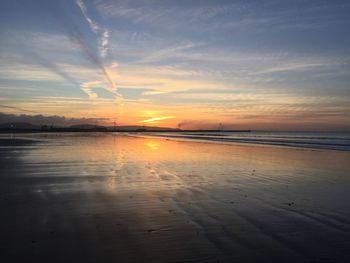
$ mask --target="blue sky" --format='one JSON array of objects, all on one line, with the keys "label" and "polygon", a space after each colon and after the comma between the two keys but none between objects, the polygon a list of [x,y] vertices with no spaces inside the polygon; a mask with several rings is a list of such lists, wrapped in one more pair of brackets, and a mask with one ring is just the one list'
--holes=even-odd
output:
[{"label": "blue sky", "polygon": [[134,124],[149,119],[160,119],[153,124],[175,126],[179,123],[189,123],[189,128],[206,127],[223,121],[228,127],[263,129],[350,129],[350,1],[282,1],[166,1],[52,0],[2,0],[0,11],[0,112],[22,114],[23,110],[37,113],[70,117],[103,118],[117,121],[123,124]]}]

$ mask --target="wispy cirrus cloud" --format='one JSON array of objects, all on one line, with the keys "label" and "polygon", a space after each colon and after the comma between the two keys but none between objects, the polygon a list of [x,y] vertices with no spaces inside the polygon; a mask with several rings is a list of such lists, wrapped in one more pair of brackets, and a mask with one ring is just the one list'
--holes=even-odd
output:
[{"label": "wispy cirrus cloud", "polygon": [[51,115],[60,115],[72,117],[79,117],[84,116],[100,118],[115,118],[120,113],[120,109],[117,106],[114,98],[98,98],[98,101],[92,100],[77,96],[73,97],[63,96],[44,96],[36,95],[29,98],[19,98],[15,99],[11,98],[4,98],[1,102],[2,105],[9,105],[17,108],[3,108],[3,112],[8,113],[14,113],[23,112],[18,109],[23,109],[31,113],[43,113]]},{"label": "wispy cirrus cloud", "polygon": [[29,110],[18,107],[7,105],[0,104],[0,108],[5,109],[15,110],[18,111],[23,112],[34,113],[38,113],[38,112],[31,110]]}]

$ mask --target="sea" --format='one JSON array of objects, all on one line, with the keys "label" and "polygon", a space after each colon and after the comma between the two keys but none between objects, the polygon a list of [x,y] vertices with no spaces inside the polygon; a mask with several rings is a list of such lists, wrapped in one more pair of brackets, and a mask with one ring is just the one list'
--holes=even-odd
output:
[{"label": "sea", "polygon": [[162,137],[185,140],[196,140],[212,142],[231,143],[245,143],[263,145],[283,146],[290,147],[321,149],[335,150],[350,151],[350,132],[272,132],[262,131],[240,132],[221,131],[205,132],[188,132],[185,131],[181,132],[156,132],[138,133],[137,136],[151,136]]}]

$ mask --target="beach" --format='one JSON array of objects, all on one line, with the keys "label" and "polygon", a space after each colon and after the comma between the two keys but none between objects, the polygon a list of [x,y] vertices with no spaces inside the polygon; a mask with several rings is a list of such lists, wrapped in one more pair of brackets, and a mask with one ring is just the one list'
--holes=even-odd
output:
[{"label": "beach", "polygon": [[108,133],[52,133],[48,134],[29,134],[1,135],[0,140],[1,240],[1,262],[346,262],[350,261],[350,155],[349,151],[266,145],[230,143],[221,143],[154,137],[139,137]]}]

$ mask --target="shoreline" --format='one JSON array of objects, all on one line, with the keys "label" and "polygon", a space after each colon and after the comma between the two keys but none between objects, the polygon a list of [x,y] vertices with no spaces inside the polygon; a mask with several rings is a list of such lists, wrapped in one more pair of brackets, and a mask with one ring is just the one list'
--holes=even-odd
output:
[{"label": "shoreline", "polygon": [[[138,137],[149,138],[163,138],[167,140],[188,141],[208,143],[235,145],[233,144],[242,145],[251,145],[256,146],[277,147],[310,150],[339,151],[350,152],[350,137],[338,138],[316,137],[302,137],[298,136],[294,138],[285,137],[259,138],[262,137],[258,132],[248,132],[249,136],[241,136],[238,131],[236,137],[232,137],[232,134],[236,134],[236,132],[232,133],[227,132],[219,133],[215,132],[205,133],[199,133],[195,132],[191,133],[187,132],[182,132],[177,134],[166,132],[35,132],[33,133],[0,133],[0,138],[6,138],[7,135],[12,138],[27,136],[36,136],[47,135],[47,136],[58,135],[67,136],[65,135],[84,136],[101,136],[106,135]],[[338,134],[344,134],[348,135],[348,133],[335,133]],[[337,140],[343,140],[338,143]]]}]

